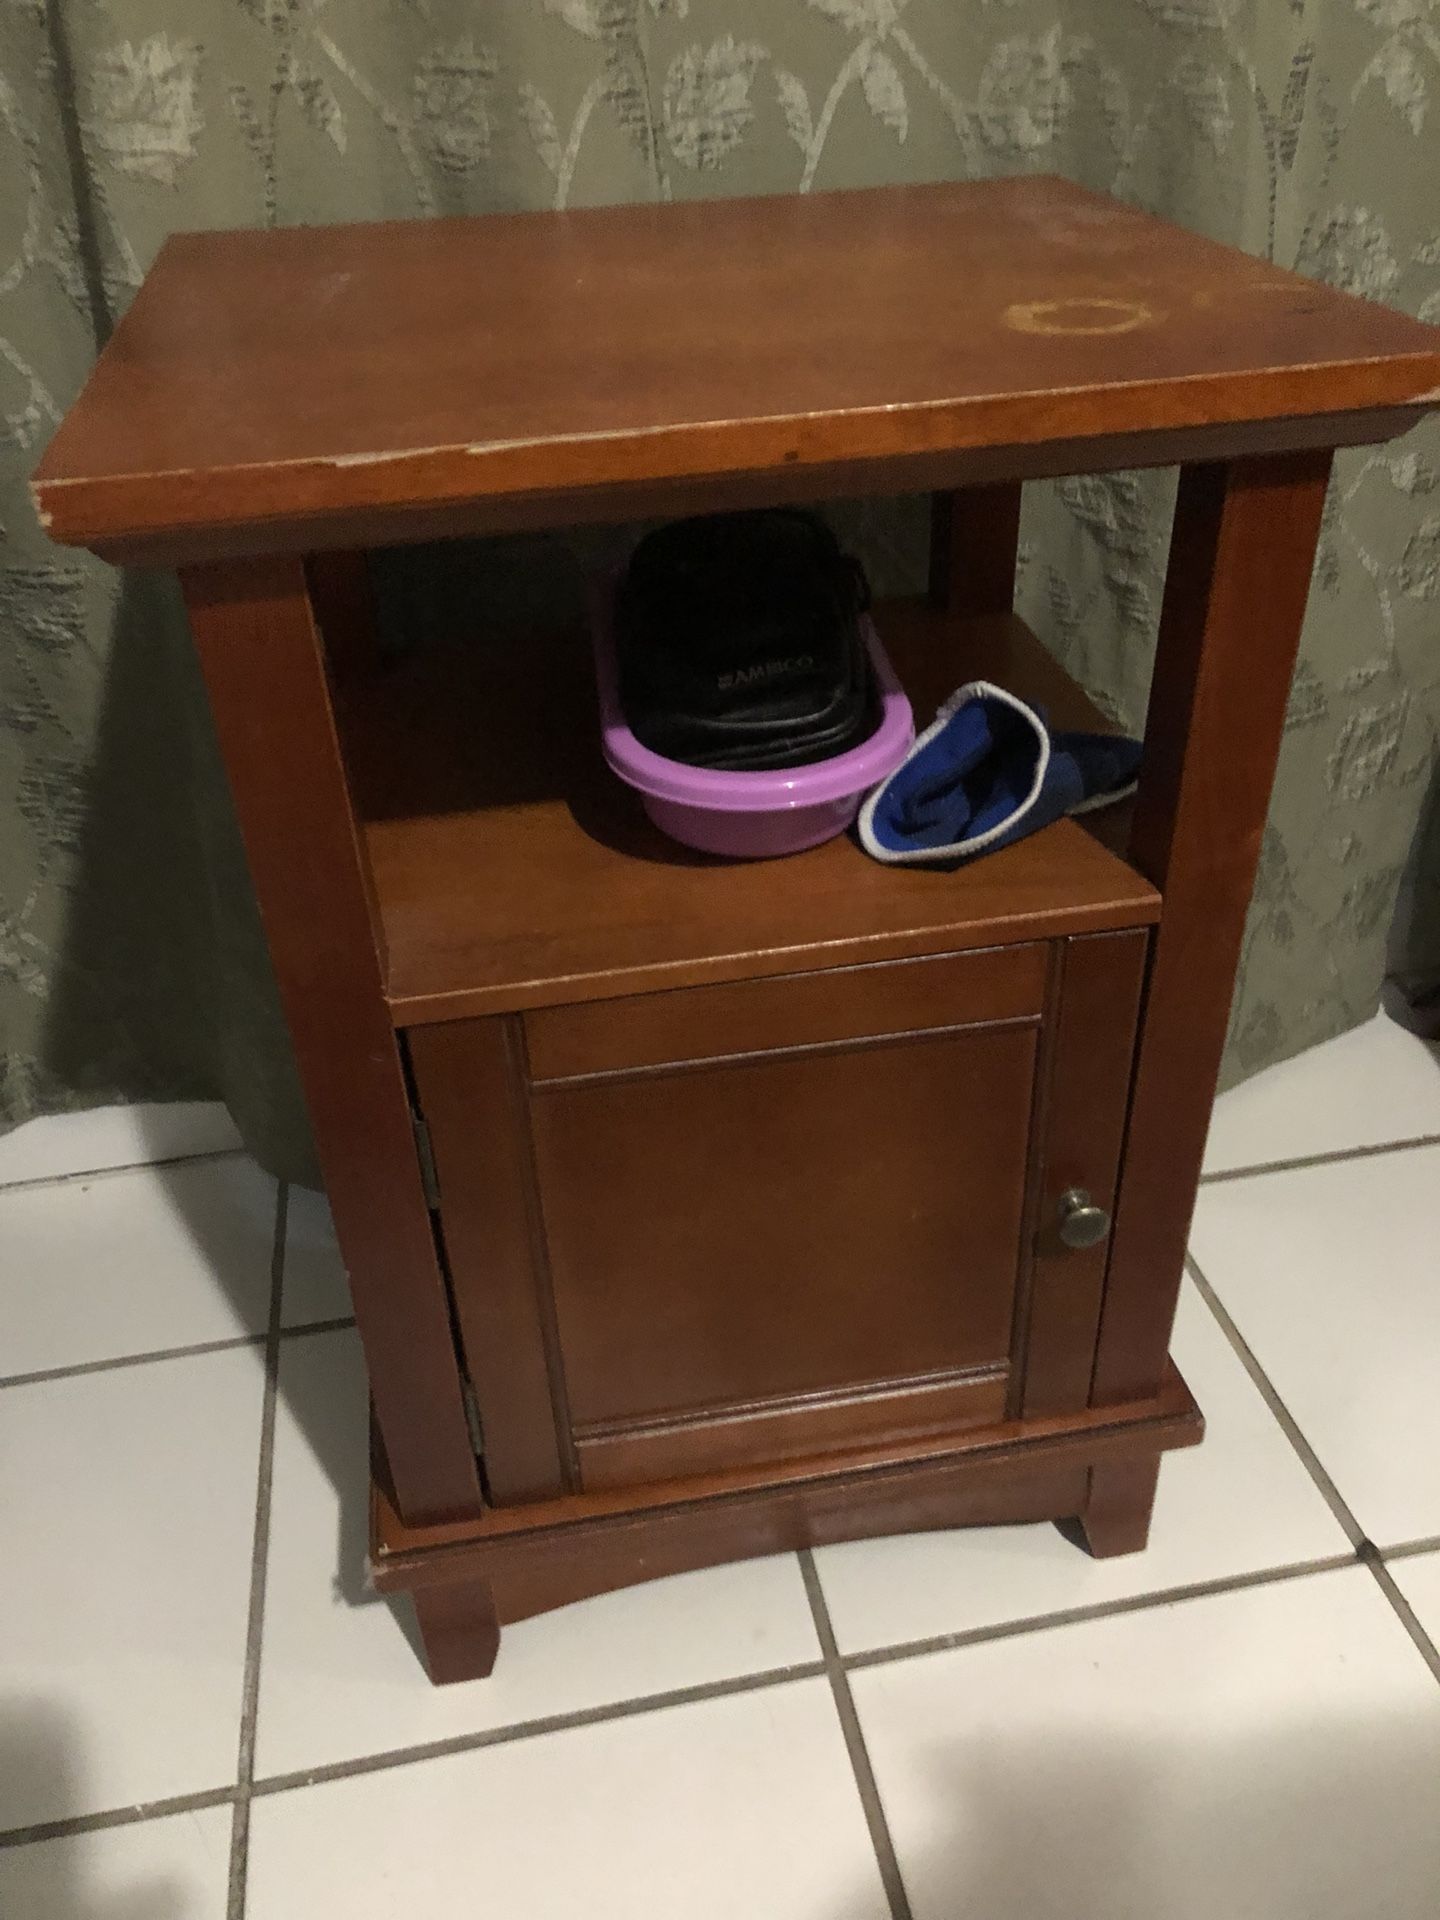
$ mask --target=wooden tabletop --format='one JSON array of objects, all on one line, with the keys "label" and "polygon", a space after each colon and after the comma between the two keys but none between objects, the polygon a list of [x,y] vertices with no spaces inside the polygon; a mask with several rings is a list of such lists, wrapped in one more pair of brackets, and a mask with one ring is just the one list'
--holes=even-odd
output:
[{"label": "wooden tabletop", "polygon": [[1059,470],[1385,437],[1440,397],[1440,330],[1296,276],[1053,177],[467,219],[179,235],[169,240],[38,469],[36,503],[53,538],[125,554],[154,548],[187,556],[393,537],[407,509],[543,496],[562,520],[592,491],[631,507],[623,490],[737,474],[788,477],[791,491],[906,484],[982,477],[977,452],[1052,448],[1044,460],[1016,458],[1016,471]]}]

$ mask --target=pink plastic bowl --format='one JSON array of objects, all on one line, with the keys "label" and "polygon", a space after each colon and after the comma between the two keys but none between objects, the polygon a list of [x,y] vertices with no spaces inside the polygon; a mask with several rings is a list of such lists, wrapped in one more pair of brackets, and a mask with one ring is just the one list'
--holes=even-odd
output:
[{"label": "pink plastic bowl", "polygon": [[875,732],[857,747],[828,759],[777,771],[728,772],[689,766],[654,753],[640,743],[623,719],[611,622],[613,583],[605,582],[592,595],[592,631],[604,756],[613,773],[640,793],[648,817],[670,838],[701,851],[737,858],[767,858],[793,853],[819,844],[847,830],[866,794],[900,765],[914,737],[913,713],[869,617],[862,615],[861,628],[881,693],[881,717]]}]

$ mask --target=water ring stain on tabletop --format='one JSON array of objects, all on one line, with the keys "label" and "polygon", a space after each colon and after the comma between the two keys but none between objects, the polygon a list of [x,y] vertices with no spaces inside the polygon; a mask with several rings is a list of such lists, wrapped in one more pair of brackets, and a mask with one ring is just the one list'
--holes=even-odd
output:
[{"label": "water ring stain on tabletop", "polygon": [[1004,324],[1017,331],[1036,334],[1078,336],[1119,334],[1135,330],[1152,322],[1156,317],[1149,307],[1140,303],[1100,297],[1051,300],[1012,304],[1004,312]]}]

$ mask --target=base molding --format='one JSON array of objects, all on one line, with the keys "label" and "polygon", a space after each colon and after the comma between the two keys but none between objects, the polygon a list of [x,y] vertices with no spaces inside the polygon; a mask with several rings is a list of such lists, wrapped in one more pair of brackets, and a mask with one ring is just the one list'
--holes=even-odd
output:
[{"label": "base molding", "polygon": [[399,1519],[379,1468],[371,1489],[371,1576],[377,1590],[413,1594],[431,1673],[438,1682],[488,1674],[498,1648],[498,1627],[596,1594],[726,1561],[886,1534],[973,1525],[1078,1519],[1096,1555],[1132,1551],[1143,1545],[1161,1452],[1200,1441],[1204,1420],[1174,1367],[1154,1400],[1038,1422],[1011,1422],[949,1438],[649,1486],[574,1495],[529,1506],[490,1509],[478,1520],[412,1528]]}]

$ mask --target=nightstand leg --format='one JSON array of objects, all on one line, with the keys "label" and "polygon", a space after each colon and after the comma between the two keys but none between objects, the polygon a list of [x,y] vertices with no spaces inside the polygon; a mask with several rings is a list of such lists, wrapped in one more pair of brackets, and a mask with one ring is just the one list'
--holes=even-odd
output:
[{"label": "nightstand leg", "polygon": [[935,493],[932,498],[929,592],[931,605],[970,617],[1010,614],[1013,604],[1022,486],[1018,481]]},{"label": "nightstand leg", "polygon": [[1099,1559],[1137,1552],[1146,1547],[1158,1479],[1161,1456],[1157,1455],[1150,1459],[1102,1466],[1091,1469],[1086,1508],[1079,1521],[1091,1556]]},{"label": "nightstand leg", "polygon": [[1161,1384],[1250,899],[1258,863],[1330,467],[1328,450],[1187,467],[1181,473],[1130,851],[1132,862],[1163,894],[1162,917],[1153,941],[1091,1401],[1105,1406],[1150,1396]]},{"label": "nightstand leg", "polygon": [[368,556],[362,549],[311,554],[305,561],[306,583],[331,670],[339,680],[378,672],[382,663]]},{"label": "nightstand leg", "polygon": [[434,1685],[442,1685],[488,1677],[495,1664],[500,1644],[500,1628],[488,1585],[481,1583],[451,1582],[416,1589],[412,1595],[424,1650],[427,1670]]},{"label": "nightstand leg", "polygon": [[363,834],[352,804],[321,643],[302,560],[280,556],[187,568],[181,580],[303,1086],[354,1304],[398,1506],[411,1522],[472,1517],[481,1511],[480,1487],[466,1419],[448,1300],[420,1169],[399,1047],[386,1003]]}]

